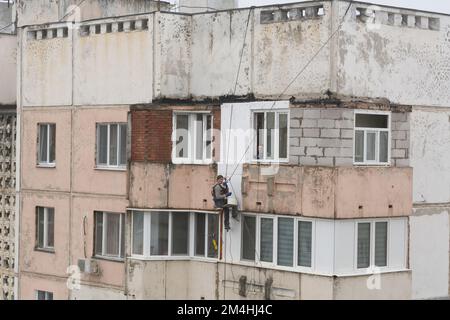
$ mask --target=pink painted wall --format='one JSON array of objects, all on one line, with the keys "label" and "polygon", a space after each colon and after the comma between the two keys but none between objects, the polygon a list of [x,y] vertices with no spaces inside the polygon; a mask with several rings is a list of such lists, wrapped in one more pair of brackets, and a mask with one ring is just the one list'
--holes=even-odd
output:
[{"label": "pink painted wall", "polygon": [[[22,115],[23,119],[22,138],[22,146],[25,146],[21,149],[22,155],[22,189],[70,191],[70,152],[71,130],[71,111],[66,109],[53,108],[39,109],[30,109],[24,108]],[[43,168],[37,167],[37,155],[38,123],[56,123],[56,168]]]},{"label": "pink painted wall", "polygon": [[20,277],[19,288],[20,292],[21,300],[36,300],[36,290],[46,291],[53,292],[53,300],[68,300],[69,292],[67,287],[66,280],[62,279],[52,278],[54,279],[45,279],[37,277],[32,277],[25,274],[21,274]]},{"label": "pink painted wall", "polygon": [[141,163],[137,162],[132,164],[131,169],[130,201],[131,207],[140,208],[159,208],[198,209],[209,210],[213,209],[213,204],[211,194],[211,188],[215,182],[217,172],[214,166],[202,165],[169,165],[149,163]]},{"label": "pink painted wall", "polygon": [[[128,203],[125,199],[118,198],[83,196],[79,195],[73,197],[72,233],[71,238],[71,252],[72,264],[77,264],[78,259],[92,258],[94,252],[94,211],[105,211],[110,212],[125,213]],[[89,282],[115,286],[124,286],[124,280],[125,268],[123,262],[112,261],[97,259],[100,270],[100,275],[82,275],[82,280],[88,280]],[[84,230],[83,225],[84,217],[86,217],[86,235],[84,235]],[[86,244],[86,257],[84,253],[84,244]]]},{"label": "pink painted wall", "polygon": [[[107,211],[125,213],[128,202],[126,198],[127,174],[125,170],[99,170],[95,168],[96,122],[127,122],[128,107],[88,108],[41,108],[25,109],[23,116],[22,165],[23,190],[21,218],[20,269],[28,278],[21,285],[23,292],[20,298],[34,298],[35,280],[45,278],[45,284],[55,286],[59,296],[65,300],[68,296],[58,287],[60,282],[68,277],[67,267],[77,264],[79,258],[84,258],[84,243],[86,243],[86,255],[88,259],[93,255],[94,211]],[[35,250],[36,240],[35,206],[55,207],[55,253],[40,252]],[[37,168],[37,126],[38,122],[49,123],[56,123],[56,168]],[[123,262],[110,261],[97,259],[102,274],[98,276],[82,275],[82,280],[94,284],[100,284],[116,288],[123,288],[125,271]],[[83,219],[86,215],[86,236],[83,231]]]},{"label": "pink painted wall", "polygon": [[[66,276],[66,269],[69,263],[69,217],[70,203],[69,196],[64,194],[36,193],[22,193],[21,229],[20,244],[20,260],[19,267],[21,272],[33,272],[62,277]],[[35,250],[36,242],[36,206],[51,207],[55,208],[54,219],[55,217],[54,240],[54,253],[43,252]]]},{"label": "pink painted wall", "polygon": [[295,166],[281,165],[278,174],[274,176],[258,176],[257,165],[244,165],[243,184],[243,203],[245,211],[268,212],[327,218],[355,218],[401,216],[407,216],[411,214],[412,208],[412,168],[404,167],[353,167],[349,168],[339,167]]},{"label": "pink painted wall", "polygon": [[96,123],[121,122],[127,122],[128,107],[118,108],[100,108],[78,108],[74,110],[73,121],[73,130],[74,134],[73,147],[73,192],[83,192],[99,194],[126,195],[126,171],[113,171],[96,169]]}]

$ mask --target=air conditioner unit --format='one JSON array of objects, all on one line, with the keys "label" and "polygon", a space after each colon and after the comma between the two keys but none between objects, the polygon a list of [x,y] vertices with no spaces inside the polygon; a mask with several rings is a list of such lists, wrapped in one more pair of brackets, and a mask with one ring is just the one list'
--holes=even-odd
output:
[{"label": "air conditioner unit", "polygon": [[99,269],[97,261],[90,259],[79,259],[78,262],[78,266],[80,270],[81,273],[92,274],[97,274],[99,273]]}]

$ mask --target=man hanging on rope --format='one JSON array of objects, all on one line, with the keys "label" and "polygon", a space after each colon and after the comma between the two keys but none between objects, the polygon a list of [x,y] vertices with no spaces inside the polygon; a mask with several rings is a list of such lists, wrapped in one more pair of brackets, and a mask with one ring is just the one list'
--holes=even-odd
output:
[{"label": "man hanging on rope", "polygon": [[[233,194],[229,190],[227,182],[222,175],[218,175],[216,180],[216,184],[212,187],[212,194],[214,202],[216,208],[222,208],[224,212],[224,224],[227,231],[230,229],[229,216],[229,212],[230,208],[227,206],[227,197],[229,197]],[[234,215],[234,209],[233,212]]]}]

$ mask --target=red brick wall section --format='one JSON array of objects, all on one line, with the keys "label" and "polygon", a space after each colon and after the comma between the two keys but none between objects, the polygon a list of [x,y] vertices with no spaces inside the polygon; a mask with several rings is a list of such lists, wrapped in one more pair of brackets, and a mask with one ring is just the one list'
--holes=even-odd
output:
[{"label": "red brick wall section", "polygon": [[145,161],[163,163],[170,163],[171,159],[172,141],[171,143],[172,127],[172,110],[131,110],[131,117],[132,130],[131,139],[131,161]]}]

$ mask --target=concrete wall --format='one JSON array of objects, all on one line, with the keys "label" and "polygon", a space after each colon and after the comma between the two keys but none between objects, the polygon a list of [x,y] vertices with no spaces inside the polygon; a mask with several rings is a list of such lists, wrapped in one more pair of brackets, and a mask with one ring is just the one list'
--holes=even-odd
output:
[{"label": "concrete wall", "polygon": [[16,81],[17,69],[16,58],[17,52],[16,48],[17,44],[17,37],[13,35],[0,34],[0,65],[2,69],[2,75],[0,78],[0,105],[16,105]]},{"label": "concrete wall", "polygon": [[[126,32],[113,31],[119,26],[116,22],[113,26],[112,21],[103,21],[99,26],[103,31],[100,35],[90,31],[88,35],[81,35],[76,31],[73,46],[74,50],[73,69],[74,85],[73,92],[75,105],[127,104],[136,103],[148,103],[152,101],[153,65],[153,32],[144,29]],[[149,26],[153,26],[153,20],[151,16],[143,16],[139,19],[120,19],[125,24],[134,21],[147,22]],[[112,33],[106,33],[107,24],[111,27]],[[89,24],[82,27],[94,28],[95,24]]]},{"label": "concrete wall", "polygon": [[[31,30],[25,29],[22,41],[22,63],[21,67],[22,73],[22,104],[24,107],[31,106],[51,106],[72,105],[72,100],[72,33],[68,32],[66,37],[63,36],[51,39],[40,40],[36,39],[37,33],[30,33]],[[62,36],[64,27],[60,24],[56,26]]]},{"label": "concrete wall", "polygon": [[407,300],[411,299],[411,271],[405,271],[403,272],[399,272],[387,273],[379,275],[337,278],[335,284],[335,299],[340,300]]},{"label": "concrete wall", "polygon": [[[118,1],[106,0],[89,0],[85,1],[76,9],[75,5],[79,3],[77,0],[58,0],[54,1],[42,0],[25,1],[18,1],[18,17],[19,27],[38,24],[53,23],[61,20],[81,22],[86,20],[121,16],[133,14],[148,13],[157,9],[157,5],[156,1],[140,0],[122,0]],[[169,3],[161,0],[161,10],[168,9]]]},{"label": "concrete wall", "polygon": [[[336,278],[298,273],[255,267],[226,264],[191,261],[148,261],[130,260],[129,286],[128,297],[132,299],[190,299],[251,300],[264,300],[266,280],[272,279],[271,290],[269,294],[270,299],[281,300],[299,300],[364,299],[410,299],[410,272],[405,272],[380,274],[379,279],[380,287],[372,289],[367,284],[371,284],[371,276],[364,276],[345,278]],[[245,296],[240,295],[239,278],[246,276],[246,285]]]},{"label": "concrete wall", "polygon": [[72,290],[70,291],[69,298],[71,300],[122,300],[127,299],[123,291],[100,287],[81,285],[80,289]]},{"label": "concrete wall", "polygon": [[131,207],[136,208],[165,208],[188,209],[211,210],[214,208],[211,193],[211,187],[214,185],[217,174],[215,166],[193,165],[171,165],[133,162],[131,166],[130,177],[130,193],[129,198]]},{"label": "concrete wall", "polygon": [[410,229],[411,237],[410,256],[412,275],[412,297],[416,299],[422,299],[440,297],[447,297],[449,288],[449,215],[450,209],[447,207],[434,207],[430,206],[416,209],[411,217]]},{"label": "concrete wall", "polygon": [[[448,158],[450,147],[450,112],[448,108],[415,107],[411,115],[411,139],[412,143],[411,156],[411,164],[414,174],[413,198],[415,205],[414,213],[411,218],[411,246],[410,250],[413,286],[413,297],[419,299],[426,298],[443,297],[448,295],[449,285],[449,225],[450,179],[450,170]],[[428,261],[433,261],[432,265]]]},{"label": "concrete wall", "polygon": [[350,168],[336,167],[317,167],[279,166],[278,171],[275,175],[262,175],[257,165],[244,165],[242,184],[243,200],[242,204],[245,211],[258,212],[266,212],[301,215],[313,217],[332,218],[358,218],[407,216],[411,214],[412,206],[412,168],[387,168],[365,167]]},{"label": "concrete wall", "polygon": [[9,26],[7,26],[13,22],[14,10],[14,6],[12,2],[9,4],[6,2],[1,2],[0,5],[0,29],[2,29],[2,31],[0,31],[0,33],[12,33],[14,30],[14,25]]},{"label": "concrete wall", "polygon": [[[336,75],[337,73],[337,91],[342,94],[355,96],[374,97],[385,97],[396,103],[435,106],[450,106],[450,79],[449,71],[450,37],[448,32],[450,28],[450,20],[449,16],[406,10],[379,7],[380,11],[376,13],[375,23],[361,21],[356,16],[356,8],[363,8],[368,6],[361,4],[353,4],[337,39],[338,45]],[[428,18],[439,19],[439,30],[430,30],[428,23]],[[348,6],[348,2],[338,2],[339,17],[343,15]],[[401,26],[402,14],[409,15],[409,26]],[[415,16],[426,17],[420,27],[415,25]],[[388,14],[396,14],[391,25],[389,21]]]},{"label": "concrete wall", "polygon": [[411,140],[413,141],[411,152],[411,165],[414,169],[414,202],[421,203],[446,203],[450,202],[450,162],[447,160],[450,155],[450,112],[447,108],[439,109],[423,108],[416,107],[411,115]]},{"label": "concrete wall", "polygon": [[[258,96],[280,95],[297,74],[300,65],[304,65],[325,41],[329,35],[329,14],[315,18],[265,24],[260,23],[262,7],[250,11],[250,9],[198,15],[192,16],[192,59],[191,92],[194,97],[206,96],[211,97],[224,95],[253,93]],[[329,51],[323,49],[300,78],[283,93],[287,95],[318,96],[328,88],[329,76]],[[235,84],[242,51],[242,59],[240,72],[235,92]],[[297,5],[287,5],[286,8],[306,6],[298,3]],[[329,3],[324,3],[325,12],[329,12]],[[248,19],[250,19],[248,29],[246,33]],[[277,10],[277,6],[272,9]]]},{"label": "concrete wall", "polygon": [[232,9],[237,7],[237,0],[178,0],[177,3],[178,11],[182,12],[191,13],[195,13],[207,11],[221,10]]}]

